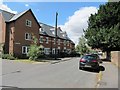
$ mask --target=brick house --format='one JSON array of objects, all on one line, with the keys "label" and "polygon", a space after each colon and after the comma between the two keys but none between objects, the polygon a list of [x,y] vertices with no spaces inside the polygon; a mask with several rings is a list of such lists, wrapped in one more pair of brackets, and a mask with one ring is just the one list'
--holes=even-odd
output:
[{"label": "brick house", "polygon": [[[55,27],[51,26],[46,24],[40,23],[41,28],[40,29],[40,43],[44,48],[45,54],[51,54],[49,53],[54,54],[55,54]],[[58,27],[57,30],[57,46],[56,44],[57,50],[57,54],[60,54],[60,52],[64,52],[70,54],[73,50],[74,52],[74,45],[75,45],[70,39],[67,35],[67,33],[62,31],[60,27]]]},{"label": "brick house", "polygon": [[30,8],[29,10],[27,10],[23,12],[16,14],[12,14],[8,12],[4,11],[1,11],[1,15],[3,19],[2,24],[3,26],[1,30],[2,30],[2,42],[0,42],[4,44],[4,53],[7,53],[12,54],[17,57],[23,57],[27,52],[32,40],[31,37],[32,39],[32,34],[34,34],[38,39],[39,37],[39,30],[40,26]]},{"label": "brick house", "polygon": [[[32,43],[32,36],[34,35],[39,41],[38,40],[38,45],[42,45],[44,49],[44,53],[48,55],[50,54],[54,54],[55,50],[55,38],[54,31],[55,33],[54,27],[41,23],[38,22],[31,9],[29,9],[17,14],[15,14],[2,10],[0,10],[0,44],[4,45],[3,46],[4,53],[11,54],[15,55],[14,56],[22,58],[22,57],[26,56],[27,53],[29,49],[29,47]],[[73,51],[74,49],[75,44],[70,40],[65,32],[61,32],[63,31],[59,28],[57,30],[58,35],[57,38],[57,52],[65,52],[69,53]]]}]

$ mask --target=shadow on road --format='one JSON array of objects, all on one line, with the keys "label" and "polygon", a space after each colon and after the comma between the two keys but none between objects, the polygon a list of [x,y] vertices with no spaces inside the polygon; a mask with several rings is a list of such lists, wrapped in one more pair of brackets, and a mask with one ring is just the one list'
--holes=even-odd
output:
[{"label": "shadow on road", "polygon": [[106,59],[100,59],[104,62],[111,62],[111,61],[105,58]]},{"label": "shadow on road", "polygon": [[105,67],[103,66],[99,66],[99,71],[105,71]]},{"label": "shadow on road", "polygon": [[103,66],[99,66],[99,69],[93,69],[88,67],[84,67],[84,69],[82,69],[82,70],[95,73],[99,73],[101,71],[105,71],[105,67]]}]

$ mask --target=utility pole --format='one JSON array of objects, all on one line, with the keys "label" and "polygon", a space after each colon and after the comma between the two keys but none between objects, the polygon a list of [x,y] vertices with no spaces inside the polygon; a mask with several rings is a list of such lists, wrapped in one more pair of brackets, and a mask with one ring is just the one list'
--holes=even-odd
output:
[{"label": "utility pole", "polygon": [[57,19],[58,13],[56,11],[56,15],[55,28],[55,60],[57,60]]}]

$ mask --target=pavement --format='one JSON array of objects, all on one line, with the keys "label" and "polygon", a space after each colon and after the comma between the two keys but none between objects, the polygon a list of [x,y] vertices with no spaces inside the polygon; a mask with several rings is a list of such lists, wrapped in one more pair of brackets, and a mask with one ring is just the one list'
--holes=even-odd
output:
[{"label": "pavement", "polygon": [[69,57],[67,58],[60,58],[57,60],[51,60],[50,63],[53,64],[65,61],[71,60],[73,57]]},{"label": "pavement", "polygon": [[116,88],[117,88],[117,90],[118,90],[118,87],[119,86],[120,86],[119,84],[118,86],[119,83],[118,83],[120,79],[118,78],[118,74],[119,70],[117,66],[111,62],[104,62],[100,65],[102,65],[103,68],[104,66],[104,70],[99,72],[99,75],[97,76],[99,76],[97,84],[97,88],[115,88],[113,90]]},{"label": "pavement", "polygon": [[75,57],[69,57],[65,58],[57,58],[57,60],[51,59],[49,60],[45,59],[47,60],[42,60],[42,62],[36,62],[33,64],[38,64],[42,63],[40,64],[44,63],[43,64],[47,63],[54,64],[61,62],[70,60],[74,58]]}]

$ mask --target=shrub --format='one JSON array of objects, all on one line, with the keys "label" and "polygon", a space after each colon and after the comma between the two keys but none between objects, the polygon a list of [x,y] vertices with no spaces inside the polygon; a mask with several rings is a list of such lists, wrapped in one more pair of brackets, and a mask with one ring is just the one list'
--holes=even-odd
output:
[{"label": "shrub", "polygon": [[15,57],[11,54],[2,54],[2,59],[6,59],[15,60]]},{"label": "shrub", "polygon": [[28,56],[30,60],[35,60],[41,57],[42,57],[43,53],[42,55],[41,47],[36,45],[31,45],[29,49],[29,51],[27,55]]},{"label": "shrub", "polygon": [[42,47],[37,45],[38,40],[34,35],[33,38],[33,44],[31,44],[31,47],[30,45],[29,50],[27,56],[28,56],[30,60],[35,60],[43,56]]}]

